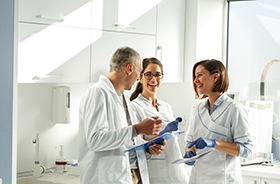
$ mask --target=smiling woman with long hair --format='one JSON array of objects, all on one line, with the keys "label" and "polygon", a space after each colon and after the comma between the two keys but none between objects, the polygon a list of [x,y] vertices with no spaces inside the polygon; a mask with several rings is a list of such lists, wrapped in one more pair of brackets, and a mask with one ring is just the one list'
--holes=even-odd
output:
[{"label": "smiling woman with long hair", "polygon": [[[132,105],[138,119],[138,121],[146,118],[155,116],[159,118],[163,121],[163,125],[162,129],[164,129],[166,124],[170,122],[175,120],[172,108],[169,104],[157,98],[157,93],[161,85],[164,78],[164,75],[162,63],[156,58],[145,58],[142,63],[142,70],[140,74],[140,78],[136,88],[129,99],[132,100]],[[153,155],[147,162],[150,182],[153,184],[171,184],[178,184],[182,183],[183,184],[187,183],[188,179],[188,175],[184,164],[176,165],[171,163],[176,160],[182,158],[182,156],[178,142],[177,137],[173,139],[169,139],[167,143],[165,149],[163,153],[159,155]],[[147,140],[153,137],[143,136]]]}]

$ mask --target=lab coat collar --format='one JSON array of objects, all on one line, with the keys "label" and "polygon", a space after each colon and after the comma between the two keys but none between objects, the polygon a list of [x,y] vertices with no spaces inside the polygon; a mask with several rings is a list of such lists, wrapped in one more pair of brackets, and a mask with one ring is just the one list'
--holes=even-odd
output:
[{"label": "lab coat collar", "polygon": [[105,76],[104,75],[100,75],[99,80],[100,83],[103,84],[104,87],[113,93],[117,94],[118,95],[113,85],[109,79]]},{"label": "lab coat collar", "polygon": [[215,101],[214,105],[218,106],[221,105],[226,98],[227,97],[225,93],[224,93]]},{"label": "lab coat collar", "polygon": [[209,110],[210,106],[209,108],[209,104],[208,100],[206,101],[205,106],[208,110],[210,113],[211,114],[214,112],[217,107],[221,105],[226,98],[227,97],[225,93],[224,93],[215,101],[211,110]]},{"label": "lab coat collar", "polygon": [[[151,102],[140,93],[138,96],[139,99],[143,100],[146,105],[151,106],[152,105]],[[156,104],[157,106],[161,106],[161,104],[159,100],[157,99],[155,100],[157,101]]]}]

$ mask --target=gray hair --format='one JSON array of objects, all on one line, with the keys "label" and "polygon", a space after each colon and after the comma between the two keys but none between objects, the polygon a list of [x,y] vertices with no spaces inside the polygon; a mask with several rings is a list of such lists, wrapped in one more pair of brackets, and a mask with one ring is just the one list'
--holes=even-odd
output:
[{"label": "gray hair", "polygon": [[129,63],[136,64],[131,62],[139,61],[140,63],[141,59],[139,53],[133,49],[129,47],[121,47],[117,49],[111,58],[110,63],[110,72],[113,71],[117,71],[117,72],[122,70],[126,65],[127,64]]}]

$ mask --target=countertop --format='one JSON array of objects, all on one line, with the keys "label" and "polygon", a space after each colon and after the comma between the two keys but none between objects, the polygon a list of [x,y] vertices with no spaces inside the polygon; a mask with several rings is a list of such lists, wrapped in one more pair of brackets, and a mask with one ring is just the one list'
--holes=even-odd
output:
[{"label": "countertop", "polygon": [[279,179],[280,181],[280,167],[278,166],[271,166],[255,165],[252,165],[248,166],[242,166],[242,175],[247,176],[264,177],[264,178]]},{"label": "countertop", "polygon": [[[280,180],[280,166],[273,166],[255,165],[250,165],[246,166],[242,166],[241,168],[243,177],[244,176],[250,176],[267,178],[276,179]],[[80,179],[78,176],[74,176],[65,174],[61,174],[49,173],[47,174],[43,174],[41,177],[37,178],[29,177],[25,177],[25,179],[29,179],[36,180],[38,181],[34,183],[45,184],[50,184],[48,183],[54,184],[52,183],[59,184],[80,184]],[[19,182],[24,184],[26,182]]]},{"label": "countertop", "polygon": [[74,176],[63,174],[43,174],[42,177],[37,178],[37,180],[46,181],[58,184],[79,184],[80,182],[80,178],[78,176]]},{"label": "countertop", "polygon": [[42,174],[42,176],[37,178],[35,178],[32,176],[23,177],[17,178],[17,184],[30,184],[28,183],[37,184],[80,184],[80,178],[77,176],[73,176],[65,174],[47,173],[49,174]]}]

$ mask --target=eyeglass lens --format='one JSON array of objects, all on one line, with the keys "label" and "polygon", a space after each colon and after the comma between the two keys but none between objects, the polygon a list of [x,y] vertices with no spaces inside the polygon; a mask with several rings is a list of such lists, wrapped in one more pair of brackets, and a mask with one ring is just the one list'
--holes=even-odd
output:
[{"label": "eyeglass lens", "polygon": [[163,75],[162,73],[158,72],[154,74],[150,72],[145,73],[143,74],[146,79],[148,80],[152,79],[153,75],[156,79],[162,79]]}]

